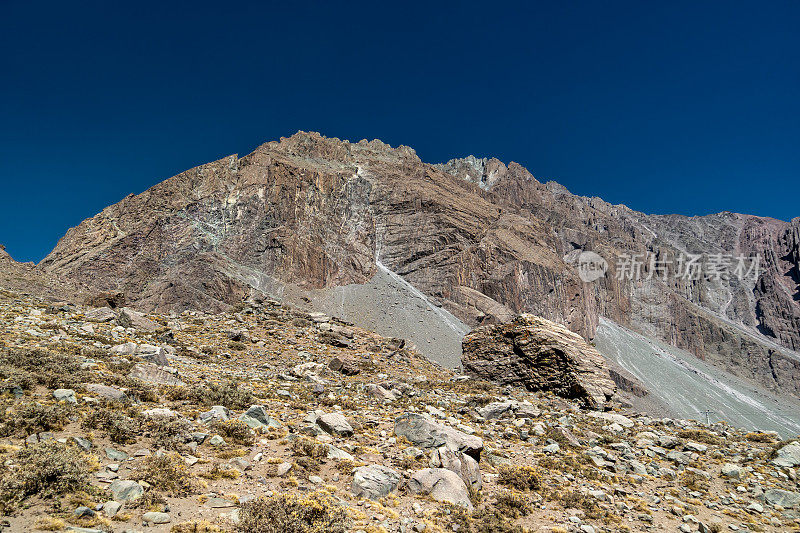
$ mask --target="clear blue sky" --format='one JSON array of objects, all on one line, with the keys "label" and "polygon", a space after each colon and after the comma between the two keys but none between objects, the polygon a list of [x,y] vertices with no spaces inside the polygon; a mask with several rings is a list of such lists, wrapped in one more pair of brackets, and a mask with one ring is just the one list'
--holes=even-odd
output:
[{"label": "clear blue sky", "polygon": [[183,170],[232,153],[246,154],[259,144],[303,129],[352,140],[371,138],[413,146],[424,161],[437,162],[469,154],[520,162],[541,180],[556,179],[577,194],[594,195],[650,213],[704,214],[728,210],[788,219],[800,215],[800,1],[750,2],[465,2],[323,2],[53,2],[0,0],[0,241],[17,260],[40,260],[69,228],[105,207]]}]

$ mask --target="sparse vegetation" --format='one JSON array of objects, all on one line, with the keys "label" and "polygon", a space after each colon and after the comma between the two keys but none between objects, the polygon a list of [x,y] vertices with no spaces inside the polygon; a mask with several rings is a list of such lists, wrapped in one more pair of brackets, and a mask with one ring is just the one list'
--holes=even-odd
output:
[{"label": "sparse vegetation", "polygon": [[251,390],[243,387],[232,381],[226,381],[222,383],[207,382],[203,386],[196,389],[196,401],[206,405],[222,405],[231,409],[243,409],[248,407],[256,401]]},{"label": "sparse vegetation", "polygon": [[102,430],[109,438],[112,442],[122,444],[128,444],[135,443],[141,432],[142,426],[142,422],[138,414],[132,417],[116,410],[104,408],[96,408],[82,421],[82,425],[87,428]]},{"label": "sparse vegetation", "polygon": [[0,404],[0,408],[5,408],[5,413],[3,419],[0,423],[0,436],[20,435],[25,436],[36,433],[47,431],[60,430],[67,422],[69,417],[74,411],[70,404],[44,404],[34,401],[16,402],[9,406]]},{"label": "sparse vegetation", "polygon": [[77,388],[88,379],[88,372],[80,367],[80,363],[75,357],[61,353],[48,350],[40,349],[6,348],[0,350],[0,365],[4,376],[14,376],[19,380],[23,380],[29,389],[35,384],[40,384],[50,389],[63,388]]},{"label": "sparse vegetation", "polygon": [[199,487],[196,479],[190,472],[180,455],[172,453],[173,454],[154,455],[144,458],[141,465],[132,475],[130,479],[142,480],[159,489],[175,496],[183,496],[194,493]]},{"label": "sparse vegetation", "polygon": [[235,530],[244,533],[346,533],[348,529],[348,521],[346,513],[327,493],[316,492],[304,497],[300,497],[290,494],[281,494],[270,497],[262,497],[243,504],[240,511],[240,521]]},{"label": "sparse vegetation", "polygon": [[529,490],[533,491],[538,490],[541,486],[540,476],[535,468],[525,465],[521,466],[511,465],[502,465],[499,469],[498,483],[518,490],[525,491]]},{"label": "sparse vegetation", "polygon": [[255,437],[250,427],[245,423],[240,420],[233,419],[225,421],[215,421],[210,427],[211,430],[221,435],[226,441],[234,444],[247,446],[252,445],[255,441]]},{"label": "sparse vegetation", "polygon": [[524,494],[514,490],[504,490],[499,492],[495,495],[496,505],[499,511],[505,515],[517,518],[529,514],[532,510],[530,500]]},{"label": "sparse vegetation", "polygon": [[161,449],[180,452],[185,452],[187,448],[186,444],[189,440],[192,429],[191,423],[186,419],[174,417],[159,417],[148,418],[145,423],[145,434],[153,439],[154,446]]},{"label": "sparse vegetation", "polygon": [[31,445],[16,452],[10,464],[6,468],[0,481],[0,511],[6,513],[11,511],[24,500],[30,496],[49,497],[88,489],[89,468],[83,455],[75,448],[53,441],[49,441]]}]

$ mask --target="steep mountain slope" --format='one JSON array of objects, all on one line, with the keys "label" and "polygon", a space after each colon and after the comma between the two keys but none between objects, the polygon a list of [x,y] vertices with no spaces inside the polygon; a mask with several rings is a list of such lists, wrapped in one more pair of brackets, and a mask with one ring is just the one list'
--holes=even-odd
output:
[{"label": "steep mountain slope", "polygon": [[[800,347],[799,219],[789,222],[729,213],[699,217],[646,215],[593,198],[574,196],[557,183],[540,183],[520,165],[471,157],[441,165],[424,164],[409,147],[392,148],[379,141],[351,143],[302,132],[264,145],[242,158],[232,156],[182,173],[138,195],[132,195],[69,231],[38,269],[66,277],[94,290],[123,290],[132,304],[158,312],[196,307],[218,312],[260,290],[302,303],[309,291],[329,291],[336,287],[366,283],[379,273],[378,262],[470,326],[504,320],[514,313],[527,311],[565,325],[591,339],[602,316],[649,336],[666,341],[769,388],[800,395],[800,364],[789,351]],[[621,257],[636,253],[676,262],[680,253],[761,255],[761,273],[752,279],[682,279],[670,274],[662,281],[644,260],[641,280],[617,276]],[[573,261],[586,249],[600,254],[611,265],[607,274],[591,284],[581,281]]]},{"label": "steep mountain slope", "polygon": [[[695,358],[691,354],[632,332],[602,318],[595,339],[597,350],[608,359],[620,365],[646,386],[649,394],[645,401],[656,399],[675,417],[714,422],[724,420],[737,427],[776,431],[787,438],[800,433],[800,400],[783,397],[777,397],[756,386]],[[636,405],[638,398],[631,396],[637,410],[652,411],[648,405]]]},{"label": "steep mountain slope", "polygon": [[39,269],[32,263],[21,263],[16,261],[5,251],[5,247],[0,243],[0,288],[24,294],[34,294],[52,301],[57,300],[64,300],[74,298],[81,299],[82,295],[80,290],[72,284],[52,275],[46,273]]}]

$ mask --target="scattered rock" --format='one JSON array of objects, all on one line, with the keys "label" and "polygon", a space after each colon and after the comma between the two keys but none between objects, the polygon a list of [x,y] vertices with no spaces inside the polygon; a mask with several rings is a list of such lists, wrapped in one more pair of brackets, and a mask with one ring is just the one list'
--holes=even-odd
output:
[{"label": "scattered rock", "polygon": [[124,502],[133,501],[143,496],[144,490],[140,484],[131,480],[114,480],[109,487],[115,501]]},{"label": "scattered rock", "polygon": [[330,434],[342,437],[350,437],[355,432],[342,413],[325,413],[318,417],[316,423],[326,432]]},{"label": "scattered rock", "polygon": [[359,467],[354,470],[354,476],[351,488],[352,493],[357,497],[376,499],[386,496],[397,488],[401,475],[393,470],[384,466],[376,464],[372,465]]},{"label": "scattered rock", "polygon": [[467,434],[448,426],[436,423],[419,414],[413,413],[406,413],[395,419],[394,434],[407,438],[412,444],[425,448],[438,448],[444,445],[448,446],[451,450],[463,452],[477,461],[480,461],[480,453],[483,448],[483,440],[479,437]]},{"label": "scattered rock", "polygon": [[75,391],[71,389],[55,389],[52,394],[54,398],[58,401],[65,401],[69,403],[76,404],[77,402]]},{"label": "scattered rock", "polygon": [[458,475],[449,470],[441,468],[427,468],[416,472],[409,481],[409,490],[416,494],[430,495],[435,500],[441,502],[446,502],[465,507],[471,511],[473,508],[466,485]]}]

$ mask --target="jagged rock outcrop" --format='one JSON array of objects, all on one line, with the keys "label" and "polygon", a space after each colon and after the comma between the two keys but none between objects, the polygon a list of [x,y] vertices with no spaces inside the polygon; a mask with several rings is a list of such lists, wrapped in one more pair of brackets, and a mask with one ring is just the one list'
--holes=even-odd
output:
[{"label": "jagged rock outcrop", "polygon": [[511,323],[476,328],[464,337],[462,362],[466,373],[500,384],[520,386],[532,391],[551,391],[563,397],[580,400],[588,407],[601,410],[615,393],[616,387],[603,356],[581,337],[558,324],[530,314],[517,316]]},{"label": "jagged rock outcrop", "polygon": [[4,245],[0,244],[0,288],[23,293],[36,295],[52,301],[57,300],[68,300],[80,296],[81,292],[75,285],[62,279],[58,275],[44,272],[36,267],[35,263],[27,262],[23,263],[15,261],[7,252]]},{"label": "jagged rock outcrop", "polygon": [[[379,141],[350,142],[305,132],[262,145],[245,157],[230,156],[179,174],[138,195],[131,195],[70,230],[35,270],[63,278],[90,291],[120,291],[126,295],[126,304],[142,310],[179,311],[192,307],[217,312],[259,293],[299,302],[309,291],[368,282],[383,264],[469,326],[502,323],[518,313],[532,313],[562,324],[587,338],[593,338],[600,316],[689,351],[776,391],[784,387],[798,395],[796,363],[800,358],[785,352],[800,347],[800,297],[798,293],[798,223],[729,213],[698,217],[646,215],[599,199],[573,195],[555,182],[541,183],[519,164],[471,157],[438,165],[424,164],[409,147],[393,148]],[[635,253],[672,263],[668,270],[674,275],[678,256],[685,254],[761,254],[763,271],[752,279],[682,279],[671,274],[665,279],[644,260],[640,279],[628,279],[619,266],[621,258]],[[593,251],[607,260],[609,271],[591,284],[580,280],[575,261],[582,251]]]}]

